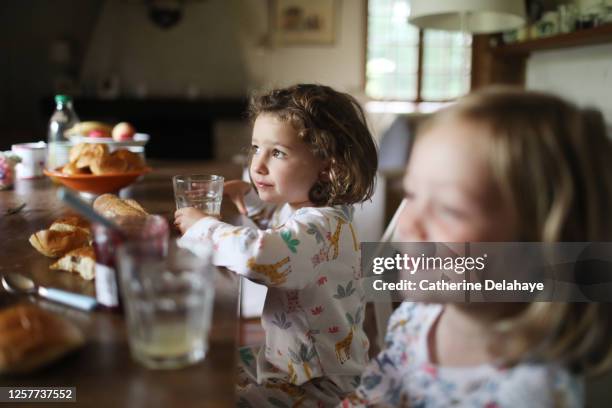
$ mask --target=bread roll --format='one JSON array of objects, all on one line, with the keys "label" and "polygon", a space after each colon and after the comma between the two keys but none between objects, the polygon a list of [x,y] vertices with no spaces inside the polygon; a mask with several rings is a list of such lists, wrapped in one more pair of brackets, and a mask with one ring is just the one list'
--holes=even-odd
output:
[{"label": "bread roll", "polygon": [[29,241],[34,248],[44,255],[50,257],[59,257],[64,255],[74,249],[89,245],[90,238],[88,234],[78,228],[77,230],[71,231],[41,230],[30,236]]},{"label": "bread roll", "polygon": [[90,160],[89,165],[91,172],[96,175],[118,173],[122,173],[128,171],[128,163],[124,159],[120,157],[115,152],[112,154],[99,156]]},{"label": "bread roll", "polygon": [[92,280],[95,276],[95,254],[93,249],[90,245],[86,247],[78,248],[69,252],[49,267],[51,269],[58,270],[62,270],[79,273],[82,278],[86,280]]},{"label": "bread roll", "polygon": [[58,358],[83,344],[84,338],[80,330],[70,322],[37,306],[24,304],[10,307],[6,309],[0,310],[0,374],[9,373],[22,373],[29,372]]},{"label": "bread roll", "polygon": [[61,172],[68,175],[76,175],[87,174],[91,174],[89,167],[79,168],[76,166],[76,162],[70,162],[65,165],[62,168]]},{"label": "bread roll", "polygon": [[85,143],[80,143],[72,147],[69,153],[69,161],[72,162],[76,162],[81,155],[88,149],[89,149],[89,144]]},{"label": "bread roll", "polygon": [[109,155],[109,150],[107,145],[103,144],[86,144],[82,149],[78,151],[78,155],[76,161],[76,167],[83,168],[90,167],[92,173],[96,174],[91,167],[92,163],[101,159]]},{"label": "bread roll", "polygon": [[51,225],[49,229],[56,231],[70,231],[80,230],[84,232],[89,235],[91,234],[90,223],[86,220],[78,216],[74,215],[70,215],[58,219],[54,221]]},{"label": "bread roll", "polygon": [[105,194],[100,196],[94,201],[93,206],[94,210],[106,217],[133,217],[131,216],[142,217],[149,214],[135,201],[130,199],[126,200],[123,200],[112,194]]},{"label": "bread roll", "polygon": [[148,213],[136,200],[130,199],[126,199],[122,200],[127,204],[138,210],[140,210],[143,214],[144,215],[148,215]]},{"label": "bread roll", "polygon": [[70,162],[62,168],[62,172],[67,175],[88,174],[92,173],[96,175],[138,171],[142,170],[145,166],[143,159],[137,154],[125,149],[119,149],[110,154],[108,145],[104,144],[81,143],[76,145],[71,149],[69,157]]},{"label": "bread roll", "polygon": [[114,151],[112,155],[115,155],[122,160],[126,162],[127,166],[126,171],[137,171],[142,170],[145,166],[144,162],[141,156],[128,150],[124,149]]}]

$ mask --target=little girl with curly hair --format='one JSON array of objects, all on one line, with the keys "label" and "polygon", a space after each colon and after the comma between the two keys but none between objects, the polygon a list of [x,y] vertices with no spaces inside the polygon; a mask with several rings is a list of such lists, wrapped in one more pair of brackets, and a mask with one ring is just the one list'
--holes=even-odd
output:
[{"label": "little girl with curly hair", "polygon": [[249,108],[254,120],[250,161],[250,183],[236,180],[225,183],[225,191],[241,212],[255,220],[263,229],[234,226],[205,215],[194,207],[177,210],[175,222],[184,234],[180,242],[187,245],[194,240],[213,244],[215,263],[268,287],[262,318],[266,338],[264,347],[241,349],[238,394],[238,406],[334,405],[353,389],[368,359],[369,342],[363,330],[364,294],[361,284],[360,242],[352,222],[354,204],[368,199],[372,195],[377,167],[377,151],[362,110],[354,98],[325,86],[301,84],[254,97]]}]

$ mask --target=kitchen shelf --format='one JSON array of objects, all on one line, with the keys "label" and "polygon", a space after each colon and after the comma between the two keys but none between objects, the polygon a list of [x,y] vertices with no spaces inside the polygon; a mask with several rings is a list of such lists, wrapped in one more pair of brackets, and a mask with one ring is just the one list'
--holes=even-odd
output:
[{"label": "kitchen shelf", "polygon": [[509,55],[526,54],[536,51],[558,49],[606,43],[612,43],[612,23],[608,23],[597,27],[579,30],[569,33],[561,34],[525,41],[491,47],[495,54]]}]

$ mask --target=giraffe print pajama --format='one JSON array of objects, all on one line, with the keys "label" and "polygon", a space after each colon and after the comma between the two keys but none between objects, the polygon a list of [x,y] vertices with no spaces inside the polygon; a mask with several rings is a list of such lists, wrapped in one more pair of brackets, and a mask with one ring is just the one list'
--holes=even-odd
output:
[{"label": "giraffe print pajama", "polygon": [[[265,344],[258,348],[246,348],[239,351],[238,406],[330,406],[338,402],[358,385],[359,377],[368,361],[368,340],[362,328],[365,302],[361,281],[360,250],[358,238],[352,224],[353,206],[317,207],[305,207],[292,212],[285,206],[273,214],[268,230],[234,226],[207,216],[192,226],[179,241],[180,246],[188,247],[213,244],[213,262],[268,287],[262,318],[262,325],[266,334]],[[253,205],[253,196],[246,200],[249,215],[262,206]]]}]

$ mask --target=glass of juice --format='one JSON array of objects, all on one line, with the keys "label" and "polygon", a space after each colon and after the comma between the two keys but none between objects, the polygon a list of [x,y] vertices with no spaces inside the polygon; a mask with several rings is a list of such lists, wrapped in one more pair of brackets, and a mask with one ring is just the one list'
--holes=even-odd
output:
[{"label": "glass of juice", "polygon": [[166,369],[179,368],[196,363],[204,359],[208,348],[208,336],[212,315],[214,292],[214,268],[211,264],[209,255],[196,255],[185,249],[179,248],[175,242],[170,242],[166,256],[160,257],[146,241],[132,241],[119,245],[117,259],[123,303],[126,315],[129,343],[132,357],[146,367],[158,369]]}]

